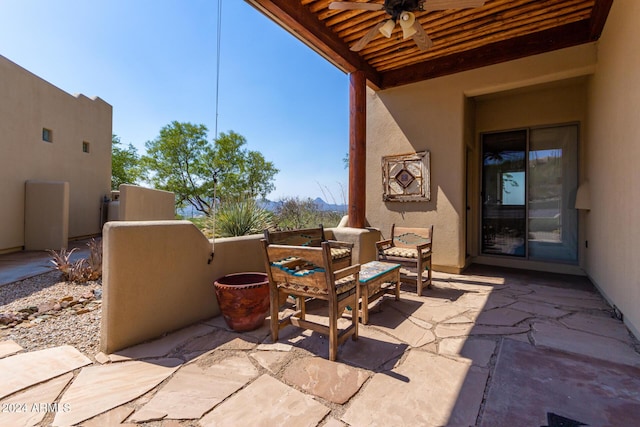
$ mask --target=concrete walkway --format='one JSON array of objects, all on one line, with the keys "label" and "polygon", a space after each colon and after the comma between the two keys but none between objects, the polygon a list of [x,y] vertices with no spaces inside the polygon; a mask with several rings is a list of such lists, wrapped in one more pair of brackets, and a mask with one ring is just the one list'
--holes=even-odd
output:
[{"label": "concrete walkway", "polygon": [[[0,286],[22,280],[51,271],[51,255],[45,251],[23,251],[13,253],[0,255]],[[88,240],[81,240],[79,241],[69,242],[68,250],[76,249],[71,256],[72,261],[89,256],[90,251],[87,245]]]},{"label": "concrete walkway", "polygon": [[188,327],[164,338],[111,355],[99,355],[95,364],[70,346],[24,353],[15,342],[0,342],[0,425],[72,425],[95,426],[118,425],[179,426],[443,426],[636,426],[640,417],[640,359],[637,343],[621,322],[611,317],[611,309],[584,278],[474,267],[463,275],[435,274],[434,286],[419,297],[411,287],[404,287],[399,303],[387,296],[372,308],[369,325],[361,325],[359,341],[348,340],[340,348],[337,362],[328,362],[328,345],[324,336],[292,327],[283,329],[279,343],[270,343],[267,324],[255,331],[241,334],[229,330],[220,317]]}]

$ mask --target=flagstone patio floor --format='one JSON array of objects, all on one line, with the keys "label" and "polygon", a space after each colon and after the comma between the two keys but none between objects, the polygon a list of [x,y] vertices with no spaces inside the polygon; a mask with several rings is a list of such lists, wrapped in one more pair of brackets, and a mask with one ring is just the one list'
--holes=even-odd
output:
[{"label": "flagstone patio floor", "polygon": [[261,329],[246,333],[231,332],[220,316],[112,355],[97,355],[98,364],[69,345],[26,353],[14,341],[0,341],[0,426],[55,425],[106,426],[110,425],[187,426],[528,426],[637,426],[640,419],[640,358],[638,343],[586,278],[474,266],[462,275],[435,273],[433,286],[418,297],[414,288],[403,286],[400,301],[387,296],[372,305],[369,325],[360,325],[358,341],[347,340],[340,348],[337,362],[328,361],[328,344],[324,336],[292,327],[282,330],[278,343],[271,343],[267,321]]}]

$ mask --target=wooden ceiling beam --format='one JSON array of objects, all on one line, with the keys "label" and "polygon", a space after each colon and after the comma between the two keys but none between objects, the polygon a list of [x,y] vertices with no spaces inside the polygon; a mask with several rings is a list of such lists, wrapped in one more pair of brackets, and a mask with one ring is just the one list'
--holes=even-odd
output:
[{"label": "wooden ceiling beam", "polygon": [[375,89],[380,88],[381,80],[381,75],[359,55],[351,51],[335,33],[328,31],[327,27],[299,1],[285,0],[245,0],[250,4],[286,29],[293,35],[326,58],[348,74],[359,70],[363,72],[371,86]]},{"label": "wooden ceiling beam", "polygon": [[569,47],[593,41],[591,34],[591,20],[582,20],[576,22],[510,39],[489,44],[485,46],[460,53],[448,55],[405,67],[401,69],[388,71],[382,74],[382,82],[381,89],[385,89],[452,74],[477,68],[517,59],[550,51]]},{"label": "wooden ceiling beam", "polygon": [[598,40],[602,32],[611,7],[614,0],[596,0],[593,9],[590,22],[590,35],[592,40]]}]

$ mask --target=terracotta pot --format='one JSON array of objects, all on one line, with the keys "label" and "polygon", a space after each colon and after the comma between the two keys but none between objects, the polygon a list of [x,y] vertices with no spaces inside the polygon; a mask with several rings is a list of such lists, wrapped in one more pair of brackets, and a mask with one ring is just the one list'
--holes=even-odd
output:
[{"label": "terracotta pot", "polygon": [[270,305],[269,296],[269,284],[267,275],[263,273],[252,272],[231,274],[221,277],[214,282],[215,290],[219,305],[225,321],[230,328],[240,332],[253,330],[259,328],[268,314]]}]

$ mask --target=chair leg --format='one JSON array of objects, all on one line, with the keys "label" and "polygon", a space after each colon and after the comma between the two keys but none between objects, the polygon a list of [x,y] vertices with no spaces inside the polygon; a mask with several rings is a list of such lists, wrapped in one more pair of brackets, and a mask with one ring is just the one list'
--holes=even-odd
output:
[{"label": "chair leg", "polygon": [[[338,332],[337,328],[338,318],[338,309],[336,301],[329,301],[329,358],[331,361],[335,361],[337,359],[338,341]],[[357,319],[357,313],[356,316]]]},{"label": "chair leg", "polygon": [[358,335],[359,315],[359,311],[358,307],[360,300],[361,293],[360,286],[356,284],[356,291],[354,305],[352,311],[352,323],[354,330],[354,332],[352,336],[352,340],[356,341],[358,339]]},{"label": "chair leg", "polygon": [[419,255],[417,263],[416,276],[417,290],[417,294],[418,296],[422,296],[423,286],[422,274],[424,267],[422,259],[421,259]]},{"label": "chair leg", "polygon": [[278,290],[273,290],[273,288],[270,292],[270,314],[271,318],[270,322],[271,336],[273,343],[277,342],[278,338],[278,334],[280,326],[279,321],[279,294]]}]

